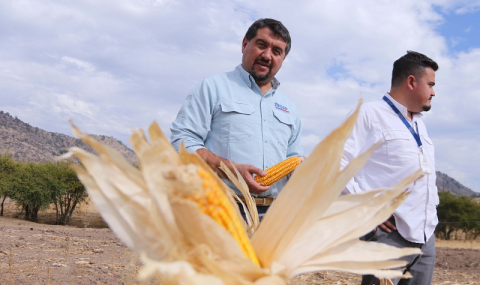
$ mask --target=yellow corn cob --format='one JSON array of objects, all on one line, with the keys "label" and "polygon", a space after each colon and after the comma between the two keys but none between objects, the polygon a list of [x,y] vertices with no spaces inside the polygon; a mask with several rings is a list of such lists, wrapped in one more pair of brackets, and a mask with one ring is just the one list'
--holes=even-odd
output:
[{"label": "yellow corn cob", "polygon": [[260,266],[254,250],[240,221],[234,210],[233,205],[217,183],[208,172],[202,169],[198,169],[198,175],[203,179],[203,191],[186,198],[195,202],[198,204],[202,212],[212,218],[230,233],[239,245],[242,250],[243,254],[255,264]]},{"label": "yellow corn cob", "polygon": [[263,186],[268,186],[278,181],[292,172],[300,163],[299,157],[291,157],[265,170],[267,174],[263,177],[259,176],[255,176],[254,180]]}]

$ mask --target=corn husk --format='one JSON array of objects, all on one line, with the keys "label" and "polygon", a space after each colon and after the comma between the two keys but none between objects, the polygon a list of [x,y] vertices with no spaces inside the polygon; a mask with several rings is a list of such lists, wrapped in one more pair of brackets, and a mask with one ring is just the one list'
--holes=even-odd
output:
[{"label": "corn husk", "polygon": [[[325,270],[336,270],[375,275],[382,278],[395,278],[404,276],[401,269],[405,266],[405,262],[396,260],[400,257],[420,253],[420,249],[396,248],[381,244],[364,242],[357,239],[385,220],[408,196],[408,186],[422,175],[419,170],[393,188],[374,190],[347,196],[339,196],[340,192],[354,175],[366,162],[373,148],[356,158],[343,170],[339,171],[345,141],[352,131],[359,109],[319,144],[312,153],[296,170],[287,184],[260,223],[255,205],[241,176],[222,166],[227,175],[246,197],[246,204],[241,203],[248,214],[244,228],[251,237],[251,241],[261,265],[257,266],[245,257],[233,237],[212,219],[201,212],[194,202],[182,198],[183,194],[203,186],[196,172],[200,167],[212,175],[234,206],[239,200],[207,164],[195,153],[188,153],[182,145],[178,154],[155,122],[149,128],[149,142],[142,130],[135,130],[130,140],[138,158],[140,170],[132,166],[116,151],[97,142],[73,126],[74,134],[96,151],[99,155],[90,154],[78,148],[72,148],[65,157],[76,156],[82,163],[84,168],[76,166],[75,170],[101,214],[110,227],[125,244],[140,255],[144,265],[139,274],[140,279],[145,280],[155,276],[163,284],[283,284],[296,275],[309,272]],[[236,208],[236,215],[240,217],[240,211]]]}]

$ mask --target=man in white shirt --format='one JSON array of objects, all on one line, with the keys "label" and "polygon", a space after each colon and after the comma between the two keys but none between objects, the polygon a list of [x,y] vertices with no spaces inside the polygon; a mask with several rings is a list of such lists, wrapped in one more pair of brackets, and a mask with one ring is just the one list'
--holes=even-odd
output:
[{"label": "man in white shirt", "polygon": [[[408,261],[407,269],[414,277],[410,279],[392,280],[396,284],[409,284],[422,285],[431,284],[435,259],[435,239],[433,233],[438,222],[436,208],[439,202],[436,185],[434,147],[423,122],[421,112],[430,110],[432,98],[436,95],[433,89],[435,82],[435,72],[438,68],[437,62],[420,53],[409,51],[393,64],[391,91],[384,95],[382,99],[364,104],[361,108],[358,119],[351,136],[346,142],[342,164],[342,169],[355,157],[364,152],[377,142],[382,141],[372,154],[370,159],[344,189],[343,194],[356,193],[373,189],[392,187],[421,167],[426,175],[414,184],[410,195],[394,213],[391,218],[380,225],[364,239],[379,242],[399,247],[420,247],[424,254],[420,256],[410,256],[403,259]],[[363,276],[361,284],[379,284],[379,280],[372,276]]]}]

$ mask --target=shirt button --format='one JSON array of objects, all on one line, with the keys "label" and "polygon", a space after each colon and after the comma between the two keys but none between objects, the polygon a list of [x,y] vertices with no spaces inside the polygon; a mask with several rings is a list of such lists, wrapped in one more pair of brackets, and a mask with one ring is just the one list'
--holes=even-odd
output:
[{"label": "shirt button", "polygon": [[265,140],[265,143],[268,143],[268,140]]},{"label": "shirt button", "polygon": [[266,120],[267,119],[263,119],[264,123]]}]

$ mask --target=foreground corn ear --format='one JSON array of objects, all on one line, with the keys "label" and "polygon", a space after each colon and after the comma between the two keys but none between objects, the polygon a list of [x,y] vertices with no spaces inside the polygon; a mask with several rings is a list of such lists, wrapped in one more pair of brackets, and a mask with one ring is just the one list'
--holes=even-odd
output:
[{"label": "foreground corn ear", "polygon": [[294,157],[290,157],[275,165],[265,170],[266,174],[265,176],[255,176],[254,180],[258,183],[263,186],[268,186],[276,182],[285,177],[293,171],[301,162],[304,158]]},{"label": "foreground corn ear", "polygon": [[139,169],[132,166],[116,151],[96,141],[73,126],[74,134],[99,154],[95,155],[74,147],[64,157],[76,156],[84,167],[74,166],[75,170],[104,219],[123,242],[140,256],[144,264],[138,276],[142,281],[154,277],[162,284],[287,284],[288,280],[298,274],[324,270],[335,270],[375,275],[381,278],[403,277],[402,268],[407,262],[395,260],[403,256],[420,253],[420,249],[396,248],[382,244],[363,242],[358,239],[389,217],[408,195],[411,184],[422,175],[421,171],[414,172],[394,187],[345,196],[339,196],[347,183],[366,162],[373,148],[355,159],[343,170],[339,171],[345,141],[352,131],[359,108],[356,112],[321,142],[304,162],[299,165],[259,225],[257,210],[242,178],[224,167],[225,172],[246,198],[248,224],[242,220],[232,191],[196,153],[190,153],[182,146],[177,154],[156,123],[149,127],[150,142],[142,130],[135,130],[130,140],[138,159]]},{"label": "foreground corn ear", "polygon": [[255,265],[259,266],[259,263],[252,246],[243,227],[242,228],[239,216],[235,214],[234,206],[227,197],[218,184],[208,172],[200,168],[198,174],[202,180],[202,190],[183,197],[194,202],[200,207],[201,212],[207,215],[216,221],[221,226],[229,232],[241,248],[244,256],[251,260]]}]

